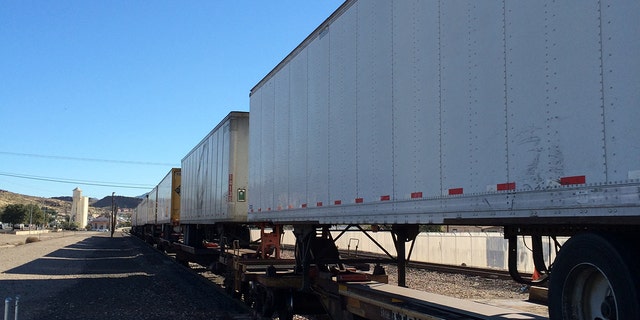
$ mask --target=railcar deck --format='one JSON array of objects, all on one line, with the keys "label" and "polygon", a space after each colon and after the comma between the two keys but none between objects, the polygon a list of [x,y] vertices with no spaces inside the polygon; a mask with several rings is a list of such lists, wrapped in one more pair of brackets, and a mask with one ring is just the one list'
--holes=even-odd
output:
[{"label": "railcar deck", "polygon": [[374,282],[367,283],[345,283],[339,285],[339,294],[344,300],[348,311],[356,315],[369,319],[503,319],[547,319],[537,315],[475,302],[387,284]]}]

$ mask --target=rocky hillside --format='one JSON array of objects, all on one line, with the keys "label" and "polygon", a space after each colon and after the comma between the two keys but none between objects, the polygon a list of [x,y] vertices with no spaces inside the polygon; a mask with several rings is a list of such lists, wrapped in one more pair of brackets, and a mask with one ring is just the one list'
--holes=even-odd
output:
[{"label": "rocky hillside", "polygon": [[[126,208],[135,209],[142,200],[141,198],[136,198],[120,196],[115,196],[115,202],[119,208]],[[97,207],[103,208],[107,207],[110,208],[112,204],[112,196],[107,196],[91,204],[92,206]]]},{"label": "rocky hillside", "polygon": [[[0,213],[8,204],[36,204],[53,209],[60,214],[65,214],[70,213],[72,204],[72,199],[68,197],[43,198],[19,194],[3,190],[0,190]],[[90,215],[96,214],[98,215],[110,212],[111,204],[111,196],[107,196],[100,200],[91,199],[90,203],[89,212]],[[135,208],[141,199],[137,198],[123,197],[116,196],[116,201],[119,208]]]},{"label": "rocky hillside", "polygon": [[53,209],[60,213],[70,212],[71,208],[71,202],[56,199],[48,198],[43,198],[19,194],[14,193],[3,190],[0,190],[0,211],[2,211],[7,205],[12,204],[37,204],[41,206],[48,207]]}]

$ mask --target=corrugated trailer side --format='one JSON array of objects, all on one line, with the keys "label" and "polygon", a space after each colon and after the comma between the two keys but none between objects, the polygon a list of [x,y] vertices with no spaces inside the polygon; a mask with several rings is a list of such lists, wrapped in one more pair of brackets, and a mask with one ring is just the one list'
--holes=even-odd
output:
[{"label": "corrugated trailer side", "polygon": [[157,198],[157,224],[165,224],[176,225],[179,223],[180,215],[180,189],[181,168],[172,168],[169,172],[157,186],[158,193]]},{"label": "corrugated trailer side", "polygon": [[146,209],[146,217],[147,225],[156,225],[158,218],[157,212],[158,214],[158,186],[156,185],[146,196],[148,202]]},{"label": "corrugated trailer side", "polygon": [[[640,142],[640,63],[634,54],[640,51],[640,5],[635,1],[504,2],[500,1],[352,1],[347,1],[259,83],[251,90],[250,220],[305,221],[328,223],[479,223],[477,219],[520,219],[524,217],[548,217],[553,218],[610,216],[611,208],[616,207],[615,215],[637,219]],[[610,186],[620,192],[618,197],[608,197]]]},{"label": "corrugated trailer side", "polygon": [[213,224],[223,222],[245,222],[247,215],[248,157],[249,114],[245,112],[232,112],[223,120],[194,148],[182,159],[181,190],[181,224]]},{"label": "corrugated trailer side", "polygon": [[149,224],[154,222],[149,222],[149,218],[150,202],[148,196],[145,196],[135,209],[134,214],[132,218],[132,232],[138,236],[144,239],[145,232],[145,228],[147,228]]},{"label": "corrugated trailer side", "polygon": [[134,217],[132,217],[132,226],[135,227],[143,227],[146,223],[147,225],[147,212],[148,200],[145,196],[140,203],[139,203],[135,209],[134,213]]}]

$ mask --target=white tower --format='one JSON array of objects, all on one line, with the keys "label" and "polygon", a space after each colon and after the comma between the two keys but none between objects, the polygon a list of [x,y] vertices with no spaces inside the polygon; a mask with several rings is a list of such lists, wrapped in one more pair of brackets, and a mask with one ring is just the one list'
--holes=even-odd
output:
[{"label": "white tower", "polygon": [[76,187],[73,191],[73,200],[72,204],[71,213],[72,221],[76,222],[79,228],[85,228],[87,224],[88,220],[88,197],[82,197],[82,190]]}]

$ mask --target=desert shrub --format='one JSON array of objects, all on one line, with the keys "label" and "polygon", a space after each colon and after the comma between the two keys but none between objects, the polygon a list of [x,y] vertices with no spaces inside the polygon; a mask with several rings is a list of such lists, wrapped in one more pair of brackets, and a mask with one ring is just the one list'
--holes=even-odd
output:
[{"label": "desert shrub", "polygon": [[40,241],[41,240],[37,237],[27,237],[25,241],[25,244],[36,242]]}]

